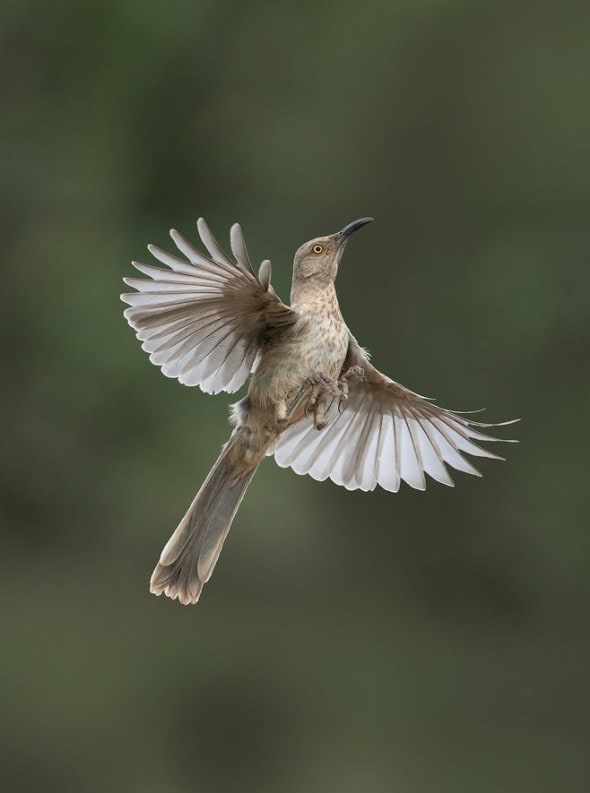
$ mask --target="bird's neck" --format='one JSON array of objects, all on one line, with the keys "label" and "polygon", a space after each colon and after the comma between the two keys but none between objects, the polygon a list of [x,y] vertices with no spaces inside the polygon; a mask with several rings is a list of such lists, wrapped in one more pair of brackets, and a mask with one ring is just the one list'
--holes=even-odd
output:
[{"label": "bird's neck", "polygon": [[294,279],[292,284],[290,300],[292,307],[301,311],[319,313],[339,311],[339,307],[335,287],[333,281],[323,281],[313,278],[306,279]]}]

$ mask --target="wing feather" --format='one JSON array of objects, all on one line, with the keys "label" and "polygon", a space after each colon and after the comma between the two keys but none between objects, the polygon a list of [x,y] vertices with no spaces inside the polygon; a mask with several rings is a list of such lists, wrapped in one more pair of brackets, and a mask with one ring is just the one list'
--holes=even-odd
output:
[{"label": "wing feather", "polygon": [[213,261],[218,264],[222,265],[226,265],[230,267],[234,266],[221,247],[212,233],[204,218],[199,218],[197,221],[197,226],[199,234],[203,243],[207,249]]},{"label": "wing feather", "polygon": [[[332,478],[332,471],[334,471],[339,460],[344,461],[348,452],[348,439],[351,434],[351,429],[357,420],[356,414],[351,410],[348,414],[344,412],[339,416],[338,421],[341,425],[339,434],[335,434],[335,443],[331,445],[330,440],[333,430],[328,433],[326,429],[322,430],[324,437],[322,440],[322,446],[326,448],[326,455],[324,459],[324,471],[323,478]],[[339,484],[343,483],[334,479],[332,479]]]},{"label": "wing feather", "polygon": [[401,458],[403,462],[401,476],[412,487],[419,490],[424,490],[426,487],[423,468],[421,462],[412,433],[412,418],[408,419],[405,410],[401,424],[402,430],[402,435]]},{"label": "wing feather", "polygon": [[388,378],[371,365],[367,355],[351,336],[348,356],[343,367],[343,374],[350,366],[362,366],[365,379],[350,382],[350,394],[343,411],[321,431],[314,430],[312,419],[306,419],[289,428],[279,439],[272,451],[278,464],[319,480],[329,479],[349,489],[372,490],[378,485],[391,492],[398,492],[402,480],[415,489],[424,490],[426,486],[425,474],[446,486],[455,486],[446,466],[481,477],[480,473],[463,455],[503,459],[476,443],[503,440],[481,432],[481,428],[504,426],[476,422],[454,412],[442,408]]},{"label": "wing feather", "polygon": [[205,392],[236,391],[243,385],[258,358],[265,335],[270,328],[274,333],[288,332],[296,322],[297,314],[279,300],[268,281],[270,271],[269,266],[263,267],[264,283],[253,272],[241,228],[236,223],[230,231],[233,262],[223,250],[202,217],[197,223],[201,240],[209,255],[203,254],[173,228],[170,235],[183,259],[151,244],[147,249],[164,268],[133,261],[134,267],[147,278],[124,278],[125,283],[136,291],[120,296],[129,306],[123,313],[154,364],[161,367],[164,374],[188,385],[199,385]]},{"label": "wing feather", "polygon": [[391,411],[386,410],[383,414],[383,425],[377,462],[378,468],[377,480],[379,485],[390,492],[398,492],[400,487],[401,481],[399,466],[396,462],[396,446],[394,416]]},{"label": "wing feather", "polygon": [[358,460],[356,471],[353,471],[353,477],[349,482],[364,491],[373,490],[377,484],[376,464],[377,460],[377,451],[379,442],[381,419],[381,415],[376,405],[373,405],[364,426],[362,442],[359,449]]},{"label": "wing feather", "polygon": [[354,435],[346,454],[342,458],[343,462],[342,471],[342,484],[348,489],[357,489],[359,486],[356,482],[357,473],[362,476],[362,469],[364,461],[364,454],[371,423],[372,421],[372,413],[370,407],[366,412],[357,412],[353,426]]},{"label": "wing feather", "polygon": [[230,232],[230,245],[237,264],[244,272],[254,274],[241,226],[237,223],[232,225]]}]

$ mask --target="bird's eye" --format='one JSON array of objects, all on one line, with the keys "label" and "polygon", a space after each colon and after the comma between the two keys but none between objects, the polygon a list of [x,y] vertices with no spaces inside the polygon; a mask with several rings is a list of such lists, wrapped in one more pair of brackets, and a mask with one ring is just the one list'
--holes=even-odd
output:
[{"label": "bird's eye", "polygon": [[313,246],[313,252],[316,254],[321,254],[323,251],[323,246],[318,244]]}]

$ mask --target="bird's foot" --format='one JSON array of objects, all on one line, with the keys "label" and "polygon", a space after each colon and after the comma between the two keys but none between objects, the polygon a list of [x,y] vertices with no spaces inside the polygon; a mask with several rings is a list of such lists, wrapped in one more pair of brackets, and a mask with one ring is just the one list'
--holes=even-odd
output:
[{"label": "bird's foot", "polygon": [[289,408],[285,400],[280,400],[275,407],[275,419],[278,424],[285,424],[288,420],[292,414],[292,408]]},{"label": "bird's foot", "polygon": [[338,412],[342,413],[345,403],[349,396],[349,384],[355,381],[362,382],[366,382],[366,378],[363,367],[359,366],[353,366],[343,373],[337,382],[340,390],[340,396],[338,402]]},{"label": "bird's foot", "polygon": [[306,417],[312,416],[316,429],[321,430],[326,426],[330,419],[335,406],[340,414],[349,395],[349,383],[355,380],[364,381],[365,377],[363,368],[359,366],[354,366],[349,369],[338,379],[333,379],[320,375],[311,376],[305,380],[289,403],[280,403],[276,410],[276,418],[279,423],[287,423],[302,405]]},{"label": "bird's foot", "polygon": [[342,381],[348,382],[356,380],[363,383],[367,381],[364,368],[361,366],[356,365],[351,367],[344,373],[342,375],[340,379]]},{"label": "bird's foot", "polygon": [[326,426],[330,419],[334,406],[337,406],[338,412],[342,412],[342,407],[348,396],[348,385],[347,381],[342,379],[336,380],[323,377],[314,378],[310,395],[306,404],[306,415],[313,415],[315,429],[321,430]]},{"label": "bird's foot", "polygon": [[287,399],[279,401],[275,408],[275,418],[277,423],[281,425],[289,422],[300,408],[305,405],[311,393],[312,385],[310,380],[305,380],[294,394]]}]

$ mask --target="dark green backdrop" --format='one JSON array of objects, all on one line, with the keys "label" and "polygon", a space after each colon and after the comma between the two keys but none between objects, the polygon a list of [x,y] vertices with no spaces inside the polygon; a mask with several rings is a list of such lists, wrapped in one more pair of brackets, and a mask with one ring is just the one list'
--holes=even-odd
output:
[{"label": "dark green backdrop", "polygon": [[[292,3],[167,0],[38,3],[7,0],[1,22],[2,393],[0,718],[2,726],[1,790],[90,793],[219,792],[582,793],[588,790],[590,607],[588,494],[590,118],[589,4],[439,0]],[[165,378],[148,361],[122,317],[121,280],[149,241],[165,246],[170,225],[190,236],[201,213],[224,239],[232,221],[241,221],[255,259],[272,258],[276,288],[287,299],[293,250],[303,241],[368,213],[378,220],[349,245],[338,282],[342,308],[354,332],[391,376],[455,409],[487,407],[490,421],[523,416],[505,464],[483,462],[484,479],[458,475],[454,491],[432,483],[427,492],[355,494],[264,464],[247,496],[212,581],[197,608],[150,597],[146,585],[159,550],[198,488],[226,435],[227,395],[214,399]]]}]

